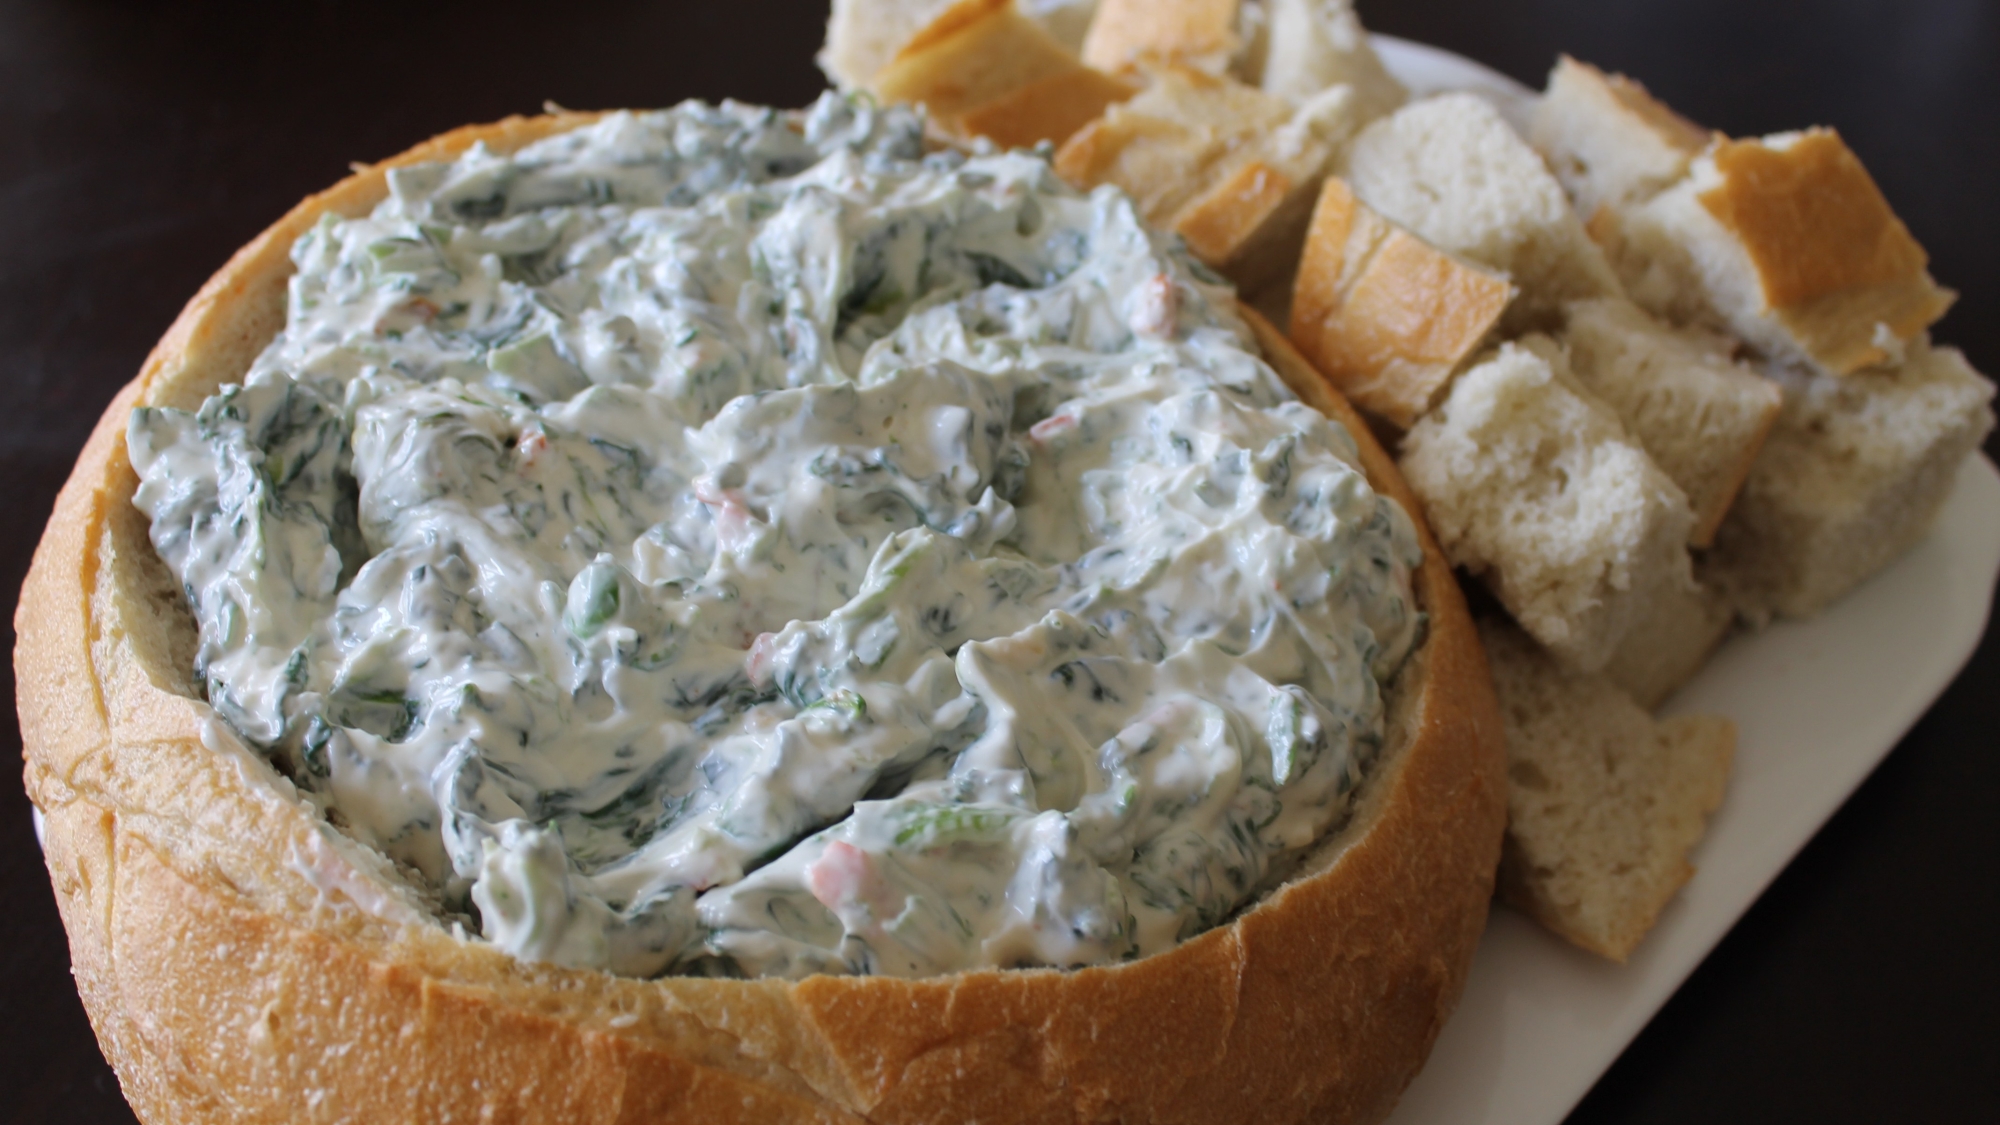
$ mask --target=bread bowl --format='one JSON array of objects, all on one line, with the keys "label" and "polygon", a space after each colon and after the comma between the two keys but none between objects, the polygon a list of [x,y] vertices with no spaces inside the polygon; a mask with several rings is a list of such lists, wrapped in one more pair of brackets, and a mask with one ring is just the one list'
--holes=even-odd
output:
[{"label": "bread bowl", "polygon": [[[1453,581],[1426,534],[1417,592],[1431,631],[1396,692],[1391,744],[1346,828],[1321,844],[1309,871],[1234,919],[1164,953],[1106,968],[975,971],[911,981],[820,975],[801,980],[632,979],[526,961],[451,932],[383,857],[333,828],[280,774],[217,721],[189,684],[196,638],[172,576],[149,544],[124,431],[135,405],[188,407],[243,372],[281,326],[291,244],[325,214],[360,215],[385,196],[389,169],[450,157],[478,142],[500,152],[591,122],[595,115],[555,114],[448,133],[310,198],[240,253],[203,289],[100,423],[60,499],[21,599],[17,664],[30,793],[47,818],[48,862],[69,931],[79,990],[132,1103],[147,1120],[711,1120],[1380,1119],[1420,1063],[1459,990],[1486,911],[1504,808],[1498,720],[1481,654]],[[1246,317],[1268,357],[1303,398],[1346,424],[1376,487],[1410,505],[1393,468],[1357,419],[1255,314]]]}]

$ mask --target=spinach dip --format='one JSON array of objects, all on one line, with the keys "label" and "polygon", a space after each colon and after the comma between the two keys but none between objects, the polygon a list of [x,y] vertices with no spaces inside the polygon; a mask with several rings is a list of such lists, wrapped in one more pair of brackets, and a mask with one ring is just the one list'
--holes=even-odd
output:
[{"label": "spinach dip", "polygon": [[1107,964],[1159,952],[1231,916],[1342,818],[1383,740],[1383,690],[1423,632],[1410,587],[1421,554],[1408,516],[1367,484],[1350,434],[1297,401],[1259,356],[1228,289],[1110,187],[1081,195],[1056,179],[1043,152],[926,152],[918,116],[827,96],[800,113],[726,104],[611,116],[504,156],[485,150],[389,172],[389,197],[365,218],[326,217],[294,246],[287,325],[243,378],[189,411],[138,409],[127,435],[154,544],[182,583],[201,638],[196,674],[208,703],[346,832],[392,858],[451,922],[520,957],[631,975],[937,974],[975,967]]}]

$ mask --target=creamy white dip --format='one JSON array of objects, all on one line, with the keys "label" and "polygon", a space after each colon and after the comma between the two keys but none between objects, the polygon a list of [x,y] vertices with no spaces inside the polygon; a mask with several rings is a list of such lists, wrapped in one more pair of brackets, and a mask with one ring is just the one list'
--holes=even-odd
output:
[{"label": "creamy white dip", "polygon": [[484,150],[390,173],[390,198],[364,219],[327,218],[295,245],[288,324],[244,378],[190,412],[138,409],[127,435],[155,545],[182,581],[201,636],[197,674],[221,718],[286,769],[341,828],[399,862],[455,917],[519,957],[625,972],[937,974],[974,966],[1102,964],[1158,952],[1226,918],[1343,816],[1383,737],[1382,688],[1420,638],[1409,582],[1421,555],[1406,514],[1367,485],[1350,435],[1295,400],[1257,354],[1227,290],[1110,188],[1078,195],[1035,153],[924,155],[917,118],[828,97],[800,114],[725,104],[617,116],[502,157]]}]

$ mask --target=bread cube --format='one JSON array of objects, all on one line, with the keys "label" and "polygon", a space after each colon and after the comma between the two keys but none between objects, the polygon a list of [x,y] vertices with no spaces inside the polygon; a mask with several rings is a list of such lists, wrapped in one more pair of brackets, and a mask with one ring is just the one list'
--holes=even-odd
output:
[{"label": "bread cube", "polygon": [[1302,352],[1358,407],[1404,430],[1433,407],[1464,362],[1480,348],[1513,297],[1513,287],[1500,275],[1458,260],[1387,221],[1356,199],[1344,180],[1328,178],[1315,208],[1293,294],[1289,335]]},{"label": "bread cube", "polygon": [[914,34],[867,84],[883,101],[922,103],[940,127],[965,136],[985,136],[1007,145],[1028,145],[1045,140],[1061,142],[1112,105],[1137,92],[1135,86],[1087,68],[1044,29],[1020,13],[1011,0],[959,0]]},{"label": "bread cube", "polygon": [[1355,12],[1352,0],[1268,0],[1266,5],[1269,43],[1259,84],[1267,92],[1299,103],[1330,87],[1343,84],[1353,87],[1359,112],[1368,121],[1394,111],[1408,101],[1408,90],[1387,71]]},{"label": "bread cube", "polygon": [[1658,722],[1604,677],[1566,669],[1505,622],[1487,621],[1480,625],[1502,711],[1508,760],[1508,822],[1499,877],[1502,899],[1578,946],[1622,964],[1651,929],[1665,906],[1694,872],[1688,857],[1724,798],[1736,744],[1736,726],[1726,718],[1698,714]]},{"label": "bread cube", "polygon": [[[1657,708],[1696,675],[1730,634],[1737,620],[1732,603],[1721,590],[1699,583],[1693,587],[1664,591],[1630,627],[1602,671],[1603,677],[1649,711]],[[1703,569],[1697,564],[1697,580]]]},{"label": "bread cube", "polygon": [[1690,542],[1699,548],[1711,543],[1780,410],[1783,395],[1776,384],[1718,350],[1713,341],[1669,328],[1623,299],[1601,299],[1572,305],[1562,337],[1576,378],[1612,408],[1653,459],[1687,496],[1696,516]]},{"label": "bread cube", "polygon": [[1752,619],[1810,617],[1914,546],[1933,522],[1964,462],[1993,428],[1993,384],[1973,370],[1959,351],[1919,342],[1903,366],[1839,378],[1780,372],[1786,395],[1783,410],[1720,532],[1706,565]]},{"label": "bread cube", "polygon": [[1709,145],[1710,135],[1651,96],[1641,84],[1622,75],[1610,74],[1564,55],[1550,74],[1546,92],[1535,107],[1528,139],[1544,155],[1581,215],[1589,217],[1605,206],[1621,207],[1645,201],[1685,177],[1692,161]]},{"label": "bread cube", "polygon": [[1100,0],[1082,47],[1082,58],[1091,66],[1114,73],[1148,62],[1155,64],[1171,63],[1217,75],[1224,74],[1246,42],[1239,29],[1242,0]]},{"label": "bread cube", "polygon": [[1399,463],[1450,561],[1482,578],[1526,630],[1570,665],[1587,672],[1603,669],[1633,626],[1647,617],[1658,600],[1689,588],[1692,582],[1686,541],[1694,519],[1685,497],[1626,432],[1614,413],[1573,382],[1559,349],[1545,337],[1533,337],[1518,345],[1510,343],[1457,378],[1444,402],[1415,425],[1404,439]]},{"label": "bread cube", "polygon": [[[864,89],[912,38],[954,4],[954,0],[832,0],[825,42],[816,60],[831,82],[842,90]],[[1066,51],[1078,52],[1096,0],[1019,0],[1019,12],[1046,30]]]},{"label": "bread cube", "polygon": [[1341,87],[1298,107],[1236,81],[1177,66],[1145,69],[1151,81],[1144,91],[1079,131],[1056,155],[1056,171],[1081,189],[1112,182],[1133,196],[1148,221],[1181,233],[1197,256],[1229,277],[1252,304],[1277,305],[1287,296],[1313,202],[1336,150],[1354,128],[1351,92]]},{"label": "bread cube", "polygon": [[1619,294],[1620,286],[1601,250],[1591,241],[1563,189],[1534,150],[1514,132],[1490,103],[1475,95],[1455,92],[1414,102],[1362,130],[1347,154],[1344,174],[1357,196],[1371,208],[1442,250],[1508,274],[1522,290],[1525,304],[1547,308],[1564,300]]},{"label": "bread cube", "polygon": [[1897,359],[1899,353],[1945,313],[1956,296],[1935,284],[1927,272],[1927,255],[1894,213],[1858,158],[1833,130],[1815,129],[1741,141],[1720,140],[1692,163],[1687,179],[1643,203],[1594,215],[1591,230],[1609,247],[1631,296],[1652,311],[1678,323],[1702,323],[1732,332],[1766,357],[1840,376]]}]

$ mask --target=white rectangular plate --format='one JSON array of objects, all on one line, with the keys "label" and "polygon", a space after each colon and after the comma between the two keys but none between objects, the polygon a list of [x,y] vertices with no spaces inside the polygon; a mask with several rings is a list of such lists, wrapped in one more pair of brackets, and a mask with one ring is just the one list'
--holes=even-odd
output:
[{"label": "white rectangular plate", "polygon": [[[1912,552],[1812,621],[1784,623],[1733,639],[1666,710],[1729,715],[1739,726],[1739,746],[1728,795],[1692,858],[1698,870],[1627,966],[1616,966],[1576,950],[1512,911],[1496,908],[1475,959],[1465,994],[1426,1065],[1389,1121],[1395,1125],[1557,1125],[1773,879],[1951,683],[1984,636],[2000,562],[2000,473],[1981,455],[1968,460],[1932,534]],[[1435,48],[1377,36],[1388,67],[1417,93],[1466,88],[1490,96],[1511,119],[1523,119],[1534,95],[1503,76]]]}]

